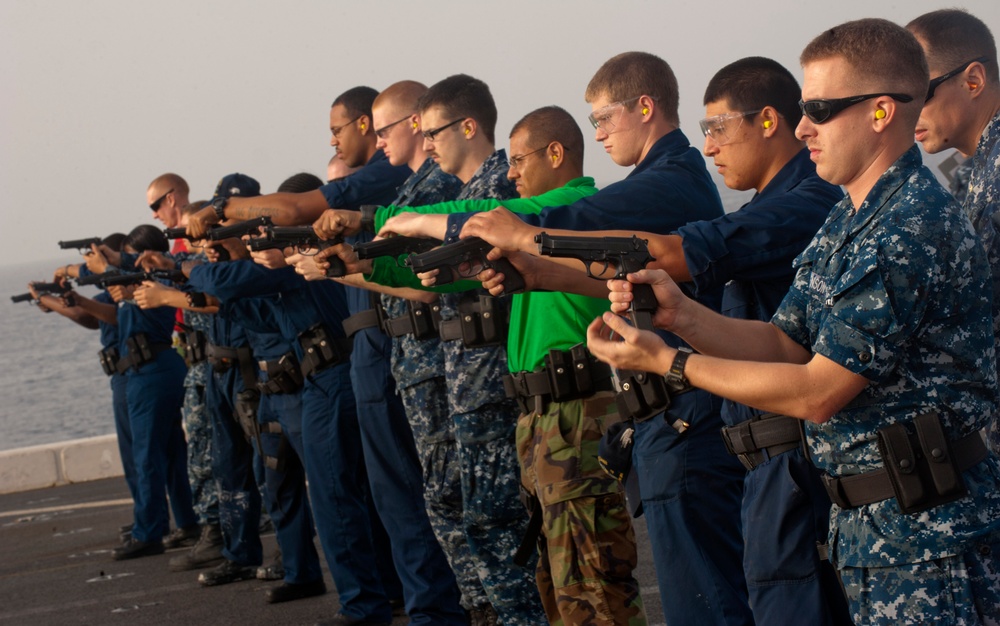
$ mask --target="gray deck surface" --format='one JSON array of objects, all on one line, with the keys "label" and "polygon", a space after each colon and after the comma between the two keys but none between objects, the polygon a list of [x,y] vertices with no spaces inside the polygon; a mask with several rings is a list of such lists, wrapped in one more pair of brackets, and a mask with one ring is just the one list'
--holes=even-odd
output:
[{"label": "gray deck surface", "polygon": [[[180,550],[156,556],[120,562],[111,560],[111,548],[118,543],[117,527],[131,522],[131,504],[124,481],[118,478],[0,496],[0,624],[31,624],[54,625],[90,624],[195,625],[210,624],[310,624],[332,617],[339,606],[329,573],[324,569],[329,592],[323,596],[270,606],[264,599],[265,589],[279,583],[256,580],[203,589],[197,582],[197,572],[169,573],[166,562]],[[650,624],[663,624],[644,523],[639,519],[636,527],[640,550],[639,578]],[[275,545],[273,533],[263,537],[265,559],[269,557]],[[393,621],[394,626],[408,623],[404,616]]]}]

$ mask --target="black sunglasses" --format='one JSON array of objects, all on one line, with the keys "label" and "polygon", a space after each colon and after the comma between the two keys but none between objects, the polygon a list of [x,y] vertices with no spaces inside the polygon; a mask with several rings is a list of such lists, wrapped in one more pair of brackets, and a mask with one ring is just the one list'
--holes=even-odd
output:
[{"label": "black sunglasses", "polygon": [[165,193],[152,203],[148,206],[153,212],[157,212],[159,210],[160,206],[169,194],[173,193],[175,189],[171,189]]},{"label": "black sunglasses", "polygon": [[964,71],[970,65],[977,62],[981,63],[985,63],[989,61],[989,57],[983,56],[964,63],[955,69],[943,75],[930,80],[927,94],[925,100],[925,104],[933,98],[936,88],[946,81]]},{"label": "black sunglasses", "polygon": [[802,114],[815,124],[820,124],[824,123],[840,112],[852,106],[867,100],[882,96],[886,96],[903,103],[911,102],[913,97],[905,94],[883,93],[874,93],[835,99],[819,99],[804,101],[800,100],[799,104]]}]

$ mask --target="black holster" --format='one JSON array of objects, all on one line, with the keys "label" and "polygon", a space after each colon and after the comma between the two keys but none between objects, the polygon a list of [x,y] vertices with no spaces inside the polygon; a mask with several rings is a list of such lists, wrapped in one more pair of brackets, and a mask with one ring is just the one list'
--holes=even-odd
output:
[{"label": "black holster", "polygon": [[509,311],[504,303],[493,295],[464,295],[459,302],[457,319],[442,321],[439,325],[440,337],[444,342],[461,338],[466,347],[483,347],[503,344],[506,340]]},{"label": "black holster", "polygon": [[304,378],[312,373],[333,365],[345,362],[350,358],[351,344],[348,339],[332,336],[322,323],[318,323],[299,334],[298,339],[303,351],[303,358],[301,364],[301,373]]},{"label": "black holster", "polygon": [[257,389],[251,388],[238,392],[234,408],[235,416],[240,427],[243,432],[245,439],[249,442],[257,441],[259,452],[261,449],[259,443],[260,430],[258,424],[257,418],[260,401],[260,394]]},{"label": "black holster", "polygon": [[967,489],[937,413],[928,413],[915,417],[912,423],[897,423],[878,430],[878,446],[900,510],[905,514],[915,513],[962,498],[967,494]]},{"label": "black holster", "polygon": [[520,499],[529,513],[529,521],[521,542],[512,559],[515,564],[521,567],[526,567],[530,560],[532,555],[537,552],[542,529],[542,519],[543,515],[540,500],[535,493],[529,491],[519,484]]},{"label": "black holster", "polygon": [[116,371],[123,374],[131,368],[137,371],[144,365],[154,360],[156,355],[170,348],[170,344],[160,343],[151,343],[145,333],[139,333],[126,339],[126,346],[128,353],[125,357],[120,357],[115,366]]},{"label": "black holster", "polygon": [[126,345],[129,351],[129,355],[133,357],[134,366],[138,366],[152,361],[155,356],[152,345],[149,341],[146,333],[140,333],[126,339]]},{"label": "black holster", "polygon": [[440,320],[440,305],[436,303],[430,304],[414,300],[406,300],[407,313],[395,318],[385,318],[384,329],[387,334],[393,337],[398,337],[410,335],[415,339],[420,340],[438,337],[438,327]]},{"label": "black holster", "polygon": [[[615,399],[619,415],[624,419],[632,419],[637,422],[645,421],[669,408],[671,400],[666,384],[661,376],[647,372],[639,371],[618,371],[620,390],[616,395]],[[689,425],[681,419],[674,419],[671,424],[678,432],[683,433]]]},{"label": "black holster", "polygon": [[261,362],[261,369],[265,371],[269,380],[265,382],[257,382],[256,387],[263,395],[296,393],[303,387],[304,379],[298,361],[293,353],[289,352],[276,360]]},{"label": "black holster", "polygon": [[562,402],[588,397],[600,391],[612,391],[610,367],[598,361],[590,355],[584,344],[579,344],[568,350],[550,350],[544,359],[544,369],[533,372],[518,372],[503,376],[506,395],[517,400],[520,409],[524,414],[533,411],[542,413],[546,404],[550,402]]},{"label": "black holster", "polygon": [[116,367],[120,357],[118,349],[113,345],[98,352],[99,361],[103,370],[106,375],[111,376],[117,372]]},{"label": "black holster", "polygon": [[276,456],[270,456],[265,454],[262,446],[258,449],[266,467],[277,472],[284,472],[291,449],[290,443],[285,435],[279,422],[267,422],[259,425],[259,432],[277,435],[279,439]]},{"label": "black holster", "polygon": [[186,360],[189,365],[194,365],[202,362],[207,359],[206,349],[208,344],[207,336],[205,332],[197,329],[186,329],[178,334],[185,348],[185,354]]}]

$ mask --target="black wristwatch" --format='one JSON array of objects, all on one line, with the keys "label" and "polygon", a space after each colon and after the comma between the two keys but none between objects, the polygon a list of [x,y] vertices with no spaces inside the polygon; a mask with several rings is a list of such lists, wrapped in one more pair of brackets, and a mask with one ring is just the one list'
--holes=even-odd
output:
[{"label": "black wristwatch", "polygon": [[375,232],[375,215],[380,206],[381,205],[360,205],[360,211],[361,215],[360,220],[360,230],[363,232]]},{"label": "black wristwatch", "polygon": [[684,347],[679,347],[668,372],[664,376],[664,380],[670,393],[675,395],[690,390],[691,386],[684,375],[684,371],[687,360],[692,352],[690,348]]},{"label": "black wristwatch", "polygon": [[228,197],[219,197],[212,201],[212,204],[216,218],[219,223],[223,222],[226,218],[225,213],[225,208],[228,203]]},{"label": "black wristwatch", "polygon": [[205,293],[193,292],[187,292],[186,299],[189,306],[193,308],[203,308],[207,307],[207,299]]}]

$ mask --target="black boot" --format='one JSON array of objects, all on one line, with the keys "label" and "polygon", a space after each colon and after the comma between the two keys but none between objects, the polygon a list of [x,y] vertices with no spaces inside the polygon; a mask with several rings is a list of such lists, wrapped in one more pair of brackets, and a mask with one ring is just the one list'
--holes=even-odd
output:
[{"label": "black boot", "polygon": [[172,571],[185,571],[218,565],[223,562],[222,547],[223,541],[220,527],[216,525],[207,525],[202,528],[200,537],[191,550],[179,556],[170,559],[168,567]]},{"label": "black boot", "polygon": [[252,579],[255,577],[255,566],[244,566],[228,560],[224,560],[220,565],[199,575],[198,581],[203,586],[214,586]]}]

